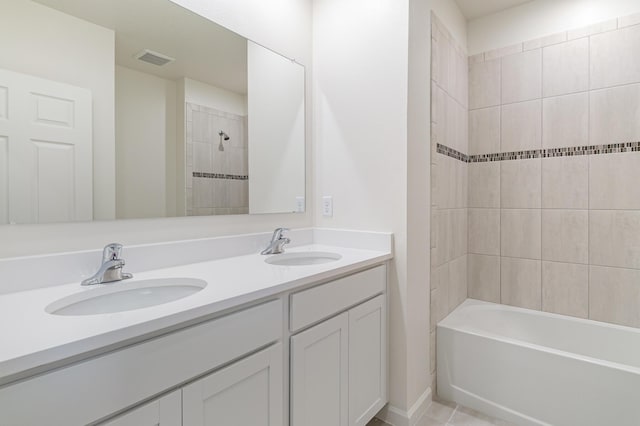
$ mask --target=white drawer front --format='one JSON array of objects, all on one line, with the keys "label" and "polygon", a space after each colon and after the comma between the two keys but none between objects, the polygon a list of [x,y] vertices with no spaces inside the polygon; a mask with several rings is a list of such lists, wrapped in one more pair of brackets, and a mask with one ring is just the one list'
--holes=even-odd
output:
[{"label": "white drawer front", "polygon": [[98,420],[175,386],[282,338],[282,301],[276,300],[153,339],[2,388],[0,392],[0,424],[13,426],[32,425],[84,425]]},{"label": "white drawer front", "polygon": [[384,292],[386,287],[386,264],[324,284],[291,295],[290,322],[290,330],[293,332],[331,316],[372,297]]}]

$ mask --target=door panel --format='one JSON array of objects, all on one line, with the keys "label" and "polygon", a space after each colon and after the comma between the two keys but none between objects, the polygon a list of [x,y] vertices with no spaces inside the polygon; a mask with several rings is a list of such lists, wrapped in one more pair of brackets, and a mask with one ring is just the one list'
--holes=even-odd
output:
[{"label": "door panel", "polygon": [[283,421],[283,367],[282,344],[277,344],[269,348],[239,361],[217,372],[211,374],[183,388],[183,426],[215,426],[219,425],[230,426],[284,426]]},{"label": "door panel", "polygon": [[356,307],[349,311],[349,414],[351,426],[365,426],[385,404],[387,399],[386,366],[386,303],[384,295],[378,297]]},{"label": "door panel", "polygon": [[114,419],[102,424],[102,426],[181,426],[182,422],[181,416],[182,410],[182,402],[181,391],[177,390],[167,395],[142,406],[134,409]]},{"label": "door panel", "polygon": [[291,412],[292,426],[348,426],[348,314],[344,313],[296,335],[291,338]]},{"label": "door panel", "polygon": [[[89,90],[14,72],[0,70],[0,152],[2,151],[1,140],[6,142],[6,165],[0,155],[0,223],[32,223],[84,221],[93,219],[92,95]],[[2,187],[3,180],[8,181],[4,195]]]}]

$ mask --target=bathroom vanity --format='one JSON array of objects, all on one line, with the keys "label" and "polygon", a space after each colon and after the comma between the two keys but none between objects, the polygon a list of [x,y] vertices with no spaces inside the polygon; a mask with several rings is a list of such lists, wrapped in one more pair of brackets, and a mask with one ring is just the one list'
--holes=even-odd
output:
[{"label": "bathroom vanity", "polygon": [[[100,424],[113,426],[188,425],[364,425],[387,403],[387,352],[386,263],[391,257],[391,235],[370,233],[310,229],[291,232],[292,246],[284,255],[261,256],[256,248],[268,241],[269,233],[125,248],[123,255],[134,279],[82,288],[79,281],[58,285],[41,271],[48,265],[63,265],[72,270],[59,271],[65,279],[89,273],[100,252],[75,253],[0,261],[0,275],[12,282],[22,268],[24,281],[40,280],[41,284],[27,291],[13,291],[0,295],[0,328],[4,343],[0,349],[0,425],[71,425]],[[95,291],[117,292],[141,282],[179,282],[186,278],[206,282],[206,286],[193,294],[170,302],[142,308],[101,313],[60,311],[60,300],[87,301]],[[204,260],[203,249],[208,249],[208,260]]]}]

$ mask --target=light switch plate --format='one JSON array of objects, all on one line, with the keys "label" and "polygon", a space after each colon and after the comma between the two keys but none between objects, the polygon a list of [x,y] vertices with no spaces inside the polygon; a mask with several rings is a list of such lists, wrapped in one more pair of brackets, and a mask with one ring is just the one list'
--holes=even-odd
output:
[{"label": "light switch plate", "polygon": [[297,196],[296,199],[296,211],[297,213],[301,213],[305,212],[305,197],[303,196]]},{"label": "light switch plate", "polygon": [[333,203],[332,196],[323,196],[322,203],[322,212],[323,216],[325,216],[329,217],[333,216]]}]

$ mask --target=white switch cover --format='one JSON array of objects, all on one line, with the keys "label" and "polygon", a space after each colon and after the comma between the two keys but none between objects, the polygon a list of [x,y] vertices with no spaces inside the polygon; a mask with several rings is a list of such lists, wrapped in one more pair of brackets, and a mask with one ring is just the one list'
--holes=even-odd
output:
[{"label": "white switch cover", "polygon": [[296,211],[297,213],[301,213],[305,212],[305,197],[303,196],[297,196],[296,199]]},{"label": "white switch cover", "polygon": [[332,196],[323,196],[322,205],[322,212],[323,216],[327,216],[329,217],[333,216],[333,203]]}]

